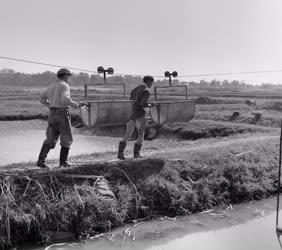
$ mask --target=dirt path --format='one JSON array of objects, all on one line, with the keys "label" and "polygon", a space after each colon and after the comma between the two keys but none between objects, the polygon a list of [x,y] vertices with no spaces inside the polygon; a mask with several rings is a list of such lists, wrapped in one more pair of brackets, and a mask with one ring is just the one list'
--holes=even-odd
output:
[{"label": "dirt path", "polygon": [[[202,139],[195,141],[172,140],[166,141],[162,141],[162,140],[150,142],[145,142],[144,151],[143,149],[142,154],[146,157],[154,158],[155,157],[169,159],[175,159],[177,156],[177,159],[185,158],[185,153],[193,151],[206,151],[215,148],[226,148],[232,146],[243,149],[242,151],[247,150],[253,145],[269,142],[278,143],[279,138],[278,135],[270,134],[272,135],[260,134],[246,134],[242,135],[239,135],[221,138],[216,138]],[[116,158],[116,152],[109,152],[99,155],[80,156],[72,158],[74,163],[78,164],[96,162],[113,162],[118,161]],[[126,153],[128,157],[128,159],[132,159],[131,152],[128,151],[132,150],[130,144]],[[242,152],[240,151],[238,153]]]},{"label": "dirt path", "polygon": [[[228,137],[221,138],[203,139],[195,141],[176,141],[172,142],[168,141],[164,146],[164,142],[158,143],[153,143],[151,146],[149,141],[142,152],[145,157],[153,157],[155,156],[160,157],[165,156],[166,159],[168,155],[172,155],[176,153],[183,153],[191,151],[204,151],[208,150],[212,148],[221,148],[229,146],[234,146],[238,145],[243,146],[256,143],[269,142],[273,141],[273,143],[278,143],[278,136],[273,134],[269,135],[263,134],[243,134],[245,135],[240,135]],[[116,152],[110,152],[96,160],[115,160],[115,156]]]},{"label": "dirt path", "polygon": [[[187,159],[187,154],[190,152],[197,151],[202,152],[217,148],[219,149],[225,149],[228,147],[232,147],[232,151],[237,153],[246,152],[256,145],[263,143],[272,143],[276,144],[280,141],[278,135],[272,134],[269,135],[260,133],[261,134],[255,134],[246,134],[230,136],[229,137],[217,138],[202,139],[194,141],[176,140],[156,140],[144,143],[144,148],[142,151],[143,157],[156,158],[162,158],[170,160],[181,159]],[[93,154],[87,155],[79,155],[71,158],[71,162],[75,165],[103,162],[113,162],[120,161],[116,159],[116,151],[111,151],[104,153]],[[28,162],[30,163],[25,163],[13,164],[1,167],[0,172],[5,172],[15,170],[39,169],[34,165],[36,164]],[[133,142],[129,142],[126,153],[128,159],[132,159],[132,152]],[[52,160],[48,162],[52,168],[57,167],[57,160]]]},{"label": "dirt path", "polygon": [[181,147],[173,148],[168,152],[165,150],[160,149],[155,151],[155,152],[148,153],[148,155],[162,154],[180,152],[197,151],[204,151],[209,149],[218,147],[219,148],[235,145],[242,145],[252,143],[259,143],[269,141],[273,141],[274,143],[278,142],[278,136],[273,135],[257,134],[252,134],[250,135],[236,136],[232,137],[228,137],[217,139],[206,139],[193,142],[188,145],[188,147]]}]

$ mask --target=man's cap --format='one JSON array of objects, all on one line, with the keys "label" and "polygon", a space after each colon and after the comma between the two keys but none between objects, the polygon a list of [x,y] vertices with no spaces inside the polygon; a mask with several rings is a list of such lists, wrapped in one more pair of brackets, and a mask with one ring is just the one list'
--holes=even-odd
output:
[{"label": "man's cap", "polygon": [[59,70],[58,69],[57,76],[69,75],[72,75],[70,71],[68,69],[62,68]]}]

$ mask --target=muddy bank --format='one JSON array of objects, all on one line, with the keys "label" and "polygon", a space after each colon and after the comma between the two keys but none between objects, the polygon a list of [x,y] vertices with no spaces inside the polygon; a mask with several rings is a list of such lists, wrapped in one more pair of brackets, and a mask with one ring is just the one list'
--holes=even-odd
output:
[{"label": "muddy bank", "polygon": [[[209,209],[221,205],[227,205],[252,200],[256,200],[268,197],[275,193],[275,187],[277,156],[277,144],[269,142],[264,142],[259,145],[255,142],[252,146],[253,151],[245,154],[239,154],[226,147],[222,150],[192,151],[185,154],[187,158],[180,160],[170,160],[165,157],[137,160],[103,162],[78,165],[70,169],[56,169],[49,171],[2,171],[0,175],[1,195],[0,218],[1,244],[7,246],[21,244],[25,241],[46,242],[50,239],[49,231],[68,232],[75,238],[86,238],[124,224],[133,220],[144,218],[151,218],[159,215],[168,216],[185,215]],[[105,178],[114,196],[110,198],[100,195],[97,191],[97,181],[99,177]]]},{"label": "muddy bank", "polygon": [[188,140],[195,140],[203,138],[221,137],[225,137],[233,135],[248,133],[256,133],[260,132],[265,133],[269,133],[275,131],[275,129],[261,126],[250,125],[246,124],[242,124],[227,122],[222,122],[206,120],[193,120],[188,123],[181,122],[172,124],[166,124],[161,127],[158,132],[158,135],[162,137],[166,136],[174,137],[179,139]]},{"label": "muddy bank", "polygon": [[[0,121],[20,121],[37,120],[47,120],[48,115],[46,114],[18,114],[14,115],[0,115]],[[71,116],[71,120],[72,126],[76,127],[80,127],[83,126],[81,119],[79,114],[72,114]]]},{"label": "muddy bank", "polygon": [[[195,140],[205,138],[226,137],[234,135],[252,133],[273,133],[278,129],[269,127],[250,124],[227,122],[204,120],[192,120],[188,122],[177,122],[168,124],[158,125],[151,124],[147,126],[145,133],[144,139],[150,141],[159,138],[164,139],[168,139]],[[88,131],[95,135],[102,136],[107,136],[122,137],[125,131],[125,126],[114,126],[110,127],[104,127],[89,129],[79,127],[81,132]],[[131,138],[134,140],[137,138],[137,131],[135,130]]]},{"label": "muddy bank", "polygon": [[17,115],[1,115],[0,117],[0,121],[10,121],[27,120],[31,120],[40,119],[45,120],[47,119],[47,115],[42,114],[30,115],[19,114]]},{"label": "muddy bank", "polygon": [[[187,140],[195,140],[203,138],[223,137],[240,134],[249,133],[265,132],[267,133],[275,131],[275,128],[267,127],[268,124],[252,125],[253,118],[245,118],[243,123],[239,123],[237,120],[232,122],[224,121],[216,121],[197,119],[192,120],[188,122],[177,122],[169,124],[158,125],[154,124],[149,124],[146,129],[144,139],[147,140],[153,140],[157,138],[173,138]],[[125,130],[125,125],[120,126],[97,127],[89,129],[84,126],[82,122],[79,114],[72,114],[71,121],[73,127],[79,129],[78,133],[85,133],[85,131],[94,135],[100,136],[123,137]],[[39,114],[37,115],[20,115],[0,116],[0,121],[14,121],[37,120],[47,120],[47,115]],[[137,131],[135,130],[132,136],[133,140],[137,138]],[[263,117],[262,121],[265,121]]]}]

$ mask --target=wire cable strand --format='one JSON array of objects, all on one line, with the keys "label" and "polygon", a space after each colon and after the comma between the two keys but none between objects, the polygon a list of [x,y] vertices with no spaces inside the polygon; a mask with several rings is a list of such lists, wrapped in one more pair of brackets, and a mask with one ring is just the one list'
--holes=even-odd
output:
[{"label": "wire cable strand", "polygon": [[28,63],[40,65],[48,66],[60,68],[67,68],[73,70],[75,70],[83,72],[94,73],[99,73],[96,71],[86,69],[82,69],[78,68],[65,66],[52,64],[48,63],[44,63],[40,62],[27,60],[15,58],[0,56],[1,59],[4,59],[16,61]]},{"label": "wire cable strand", "polygon": [[252,74],[269,73],[277,73],[282,72],[282,70],[260,70],[258,71],[247,71],[237,72],[219,73],[215,73],[199,74],[183,75],[177,76],[180,78],[200,77],[209,76],[214,76],[231,75],[241,75]]},{"label": "wire cable strand", "polygon": [[[195,74],[183,75],[179,75],[178,78],[183,78],[202,77],[215,76],[236,75],[259,74],[264,73],[277,73],[282,72],[282,68],[277,70],[268,70],[248,71],[237,72],[217,73],[211,73]],[[78,68],[65,66],[52,64],[22,59],[14,58],[10,57],[0,56],[0,59],[12,60],[15,61],[40,65],[55,67],[60,68],[66,68],[77,71],[91,73],[98,74],[98,72],[93,70],[85,69]],[[117,73],[116,76],[123,76],[142,77],[146,75],[138,74],[127,74]],[[165,76],[163,75],[153,75],[153,77],[159,78],[163,78]]]}]

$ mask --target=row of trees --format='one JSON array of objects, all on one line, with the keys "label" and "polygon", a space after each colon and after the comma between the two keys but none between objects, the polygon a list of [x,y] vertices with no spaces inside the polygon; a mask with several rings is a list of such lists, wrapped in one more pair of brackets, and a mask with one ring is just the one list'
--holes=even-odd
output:
[{"label": "row of trees", "polygon": [[[47,86],[57,80],[56,73],[48,71],[41,73],[33,74],[29,74],[17,72],[11,69],[2,69],[0,72],[0,86],[23,86],[40,87]],[[91,84],[99,83],[103,83],[103,76],[96,74],[90,75],[86,73],[81,72],[73,75],[71,79],[72,85],[76,86],[80,86],[86,83],[93,83]],[[136,85],[142,82],[142,78],[128,75],[126,76],[112,76],[107,78],[107,83],[125,83],[131,85]]]},{"label": "row of trees", "polygon": [[[44,87],[56,81],[56,73],[48,71],[41,73],[33,74],[29,74],[17,72],[11,69],[2,69],[0,72],[0,86],[21,86],[40,87]],[[176,80],[173,80],[173,84],[186,84],[188,87],[195,88],[249,88],[253,87],[253,86],[242,81],[235,81],[237,80],[229,81],[225,80],[221,81],[217,80],[207,81],[202,80],[199,82],[192,81],[188,82]],[[72,85],[77,86],[81,86],[86,83],[90,83],[94,84],[103,82],[103,77],[97,74],[90,75],[86,73],[81,72],[77,74],[74,74],[71,79]],[[117,83],[124,83],[128,86],[134,86],[142,82],[142,77],[136,76],[127,75],[125,76],[111,76],[107,78],[107,82],[112,84]],[[168,85],[168,80],[157,80],[155,85]],[[270,88],[276,86],[271,84],[266,83],[259,86],[262,88]]]}]

